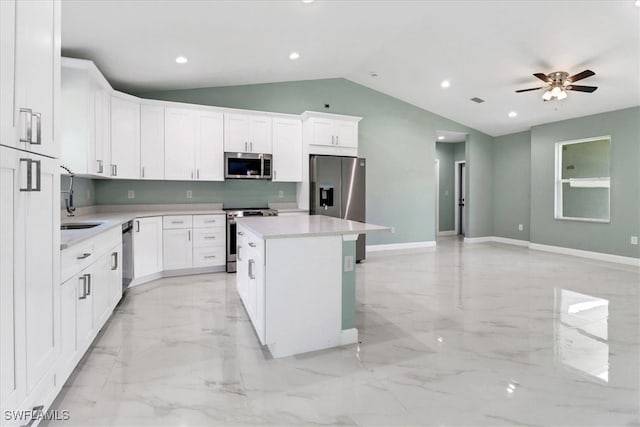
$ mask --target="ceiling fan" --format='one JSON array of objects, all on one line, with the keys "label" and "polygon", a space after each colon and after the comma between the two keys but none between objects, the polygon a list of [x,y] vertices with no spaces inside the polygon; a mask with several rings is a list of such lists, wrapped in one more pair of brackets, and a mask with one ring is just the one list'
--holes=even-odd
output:
[{"label": "ceiling fan", "polygon": [[566,91],[568,90],[591,93],[595,91],[598,87],[592,86],[575,85],[574,83],[578,81],[596,75],[592,70],[586,70],[571,76],[567,72],[561,71],[557,71],[546,75],[542,73],[534,73],[533,75],[548,84],[545,86],[514,91],[517,93],[532,91],[542,89],[546,89],[542,97],[546,101],[556,98],[557,100],[561,100],[567,97]]}]

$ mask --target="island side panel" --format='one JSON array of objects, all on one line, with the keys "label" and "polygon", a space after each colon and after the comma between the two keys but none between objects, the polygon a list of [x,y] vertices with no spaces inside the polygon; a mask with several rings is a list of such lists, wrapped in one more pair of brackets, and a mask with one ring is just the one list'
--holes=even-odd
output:
[{"label": "island side panel", "polygon": [[355,270],[357,234],[355,241],[349,236],[345,236],[342,245],[342,251],[343,255],[342,260],[343,264],[342,273],[342,330],[346,330],[356,328],[356,275]]},{"label": "island side panel", "polygon": [[266,270],[265,293],[266,310],[265,314],[266,326],[266,343],[274,357],[284,357],[296,354],[333,347],[341,344],[342,324],[342,236],[315,236],[266,240],[265,263]]}]

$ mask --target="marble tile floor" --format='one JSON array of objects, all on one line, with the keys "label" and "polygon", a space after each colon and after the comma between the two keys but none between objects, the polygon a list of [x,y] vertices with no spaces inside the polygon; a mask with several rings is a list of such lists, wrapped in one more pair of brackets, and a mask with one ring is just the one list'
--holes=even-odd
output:
[{"label": "marble tile floor", "polygon": [[507,426],[640,426],[640,300],[640,272],[637,268],[535,251],[497,243],[464,244],[455,238],[439,239],[437,249],[375,253],[357,267],[357,323],[362,344],[274,360],[259,345],[235,289],[234,275],[224,273],[165,279],[131,289],[61,392],[52,409],[70,410],[71,420],[47,424],[67,426],[234,426],[246,425]]}]

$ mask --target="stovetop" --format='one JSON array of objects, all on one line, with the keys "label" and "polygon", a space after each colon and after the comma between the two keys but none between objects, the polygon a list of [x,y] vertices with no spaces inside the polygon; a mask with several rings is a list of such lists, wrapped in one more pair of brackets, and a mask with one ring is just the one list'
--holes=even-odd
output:
[{"label": "stovetop", "polygon": [[263,208],[224,208],[224,211],[226,211],[227,217],[234,217],[257,216],[277,216],[277,210],[271,209],[265,207]]}]

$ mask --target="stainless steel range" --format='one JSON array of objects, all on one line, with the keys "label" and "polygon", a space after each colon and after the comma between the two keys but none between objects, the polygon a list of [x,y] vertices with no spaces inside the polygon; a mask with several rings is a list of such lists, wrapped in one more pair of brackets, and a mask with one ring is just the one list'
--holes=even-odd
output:
[{"label": "stainless steel range", "polygon": [[227,251],[226,256],[226,272],[231,273],[236,272],[236,224],[235,219],[239,217],[260,216],[277,216],[277,211],[273,209],[263,208],[247,208],[241,209],[225,208],[226,214],[227,231],[226,234],[226,247]]}]

